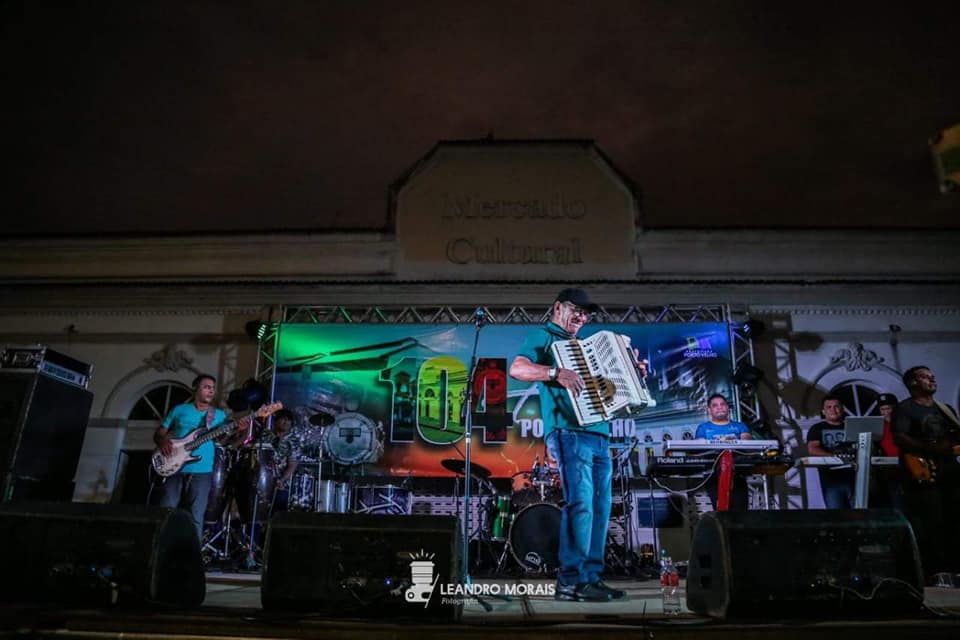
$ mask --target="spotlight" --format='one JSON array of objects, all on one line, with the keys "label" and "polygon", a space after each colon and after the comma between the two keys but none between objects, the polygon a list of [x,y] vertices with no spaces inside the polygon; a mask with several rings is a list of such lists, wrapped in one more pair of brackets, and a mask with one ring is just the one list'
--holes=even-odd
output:
[{"label": "spotlight", "polygon": [[759,320],[753,319],[745,321],[741,328],[742,335],[748,338],[755,339],[761,336],[765,331],[765,323]]},{"label": "spotlight", "polygon": [[245,331],[250,338],[257,341],[261,341],[269,332],[272,327],[271,323],[255,320],[246,323],[245,327]]}]

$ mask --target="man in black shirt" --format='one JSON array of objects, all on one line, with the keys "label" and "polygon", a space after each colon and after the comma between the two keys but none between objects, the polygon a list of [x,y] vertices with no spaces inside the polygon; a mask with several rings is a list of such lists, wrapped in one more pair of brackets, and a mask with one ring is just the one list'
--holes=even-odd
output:
[{"label": "man in black shirt", "polygon": [[[832,394],[823,397],[821,413],[825,419],[811,427],[807,435],[807,448],[809,456],[833,456],[844,441],[844,410],[840,399]],[[839,469],[819,468],[819,476],[824,503],[827,509],[851,509],[853,502],[855,472],[851,466]]]},{"label": "man in black shirt", "polygon": [[934,374],[927,366],[914,366],[905,372],[902,378],[912,397],[897,405],[892,422],[892,431],[901,453],[901,465],[904,469],[904,493],[906,512],[916,535],[924,571],[929,581],[938,572],[960,572],[960,554],[957,543],[960,538],[960,438],[960,422],[954,409],[933,399],[937,386]]}]

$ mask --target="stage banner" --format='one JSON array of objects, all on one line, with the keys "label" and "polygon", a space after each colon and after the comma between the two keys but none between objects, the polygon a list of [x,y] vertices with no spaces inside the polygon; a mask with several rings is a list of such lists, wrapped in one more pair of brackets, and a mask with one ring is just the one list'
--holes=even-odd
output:
[{"label": "stage banner", "polygon": [[[380,473],[399,476],[452,476],[440,460],[462,458],[469,361],[477,329],[472,325],[359,324],[285,324],[280,327],[274,398],[295,412],[306,447],[320,445],[337,464],[374,464]],[[649,388],[658,405],[635,418],[612,420],[612,444],[626,447],[658,427],[695,425],[704,420],[707,396],[719,392],[731,397],[732,361],[727,323],[597,324],[583,328],[581,338],[605,329],[624,334],[650,363]],[[537,457],[544,461],[543,428],[536,385],[511,379],[507,371],[532,325],[484,325],[480,331],[473,388],[471,460],[492,471],[493,477],[508,477],[530,468]]]}]

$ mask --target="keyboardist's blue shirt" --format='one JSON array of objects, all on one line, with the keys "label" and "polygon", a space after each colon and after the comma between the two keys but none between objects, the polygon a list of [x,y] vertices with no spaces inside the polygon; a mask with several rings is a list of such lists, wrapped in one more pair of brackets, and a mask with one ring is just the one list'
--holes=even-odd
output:
[{"label": "keyboardist's blue shirt", "polygon": [[[581,427],[576,419],[576,414],[566,389],[557,382],[538,381],[541,415],[544,425],[544,438],[555,429],[576,429],[609,436],[610,430],[609,422],[602,422]],[[547,322],[544,326],[537,328],[528,335],[517,355],[526,357],[535,364],[551,366],[557,366],[550,348],[554,342],[568,340],[572,337],[563,329],[552,322]]]},{"label": "keyboardist's blue shirt", "polygon": [[724,425],[719,425],[709,421],[703,423],[698,426],[694,438],[701,439],[713,440],[730,438],[739,439],[741,434],[746,433],[751,433],[749,427],[744,423],[736,421],[732,421]]}]

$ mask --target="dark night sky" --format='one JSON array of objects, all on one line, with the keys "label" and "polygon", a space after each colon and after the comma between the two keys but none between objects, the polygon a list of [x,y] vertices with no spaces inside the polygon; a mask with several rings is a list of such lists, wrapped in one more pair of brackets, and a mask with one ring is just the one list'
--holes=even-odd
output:
[{"label": "dark night sky", "polygon": [[935,132],[960,120],[960,2],[862,3],[741,0],[565,2],[364,2],[189,3],[141,2],[4,2],[2,34],[7,110],[5,139],[18,167],[7,175],[7,234],[380,228],[386,223],[387,186],[439,140],[482,138],[591,138],[641,187],[647,227],[850,226],[960,227],[960,198],[939,196],[926,140]]}]

